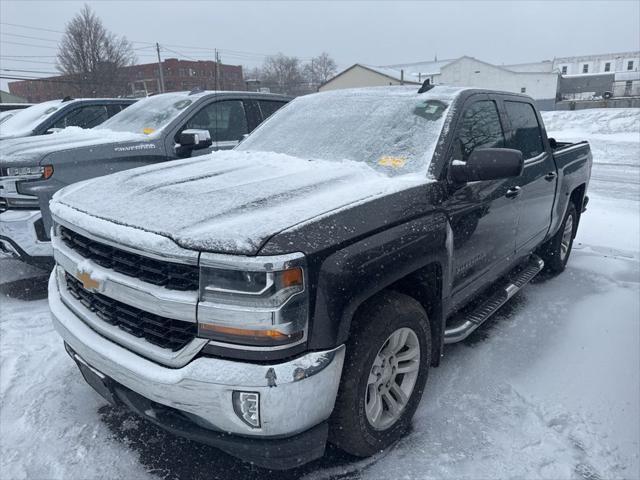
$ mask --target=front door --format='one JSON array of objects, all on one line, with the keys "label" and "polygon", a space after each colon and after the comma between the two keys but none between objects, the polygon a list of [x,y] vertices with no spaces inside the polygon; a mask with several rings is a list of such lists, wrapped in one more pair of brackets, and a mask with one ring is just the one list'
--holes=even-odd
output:
[{"label": "front door", "polygon": [[208,149],[198,150],[194,150],[192,156],[207,154],[214,150],[224,150],[234,148],[248,131],[248,124],[243,103],[241,100],[223,100],[213,102],[201,108],[191,119],[187,121],[184,129],[192,129],[209,130],[212,141],[212,146]]},{"label": "front door", "polygon": [[[491,271],[499,271],[502,267],[506,268],[514,254],[518,212],[517,196],[513,196],[509,193],[516,184],[517,179],[468,182],[464,184],[450,184],[449,193],[444,205],[449,214],[453,232],[453,269],[452,292],[454,304],[462,302],[472,295],[478,287],[486,283],[479,278]],[[505,146],[504,131],[496,103],[485,95],[477,95],[470,98],[464,106],[461,119],[458,123],[452,147],[449,154],[449,162],[458,161],[465,162],[475,148],[500,148]]]}]

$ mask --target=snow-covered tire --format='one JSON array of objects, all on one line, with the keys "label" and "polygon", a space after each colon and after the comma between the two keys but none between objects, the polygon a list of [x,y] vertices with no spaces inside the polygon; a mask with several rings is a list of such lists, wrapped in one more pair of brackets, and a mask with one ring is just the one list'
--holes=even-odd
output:
[{"label": "snow-covered tire", "polygon": [[[345,361],[337,400],[330,422],[330,432],[329,441],[348,453],[360,457],[369,456],[389,446],[406,432],[421,398],[427,378],[431,357],[431,339],[428,316],[421,305],[411,297],[389,290],[378,295],[358,311],[347,344]],[[400,405],[404,399],[404,406],[395,410],[388,405],[394,401]]]},{"label": "snow-covered tire", "polygon": [[578,218],[577,211],[573,202],[570,202],[564,219],[558,231],[543,247],[541,252],[545,265],[545,270],[550,273],[555,274],[561,273],[566,267],[571,251],[578,223]]}]

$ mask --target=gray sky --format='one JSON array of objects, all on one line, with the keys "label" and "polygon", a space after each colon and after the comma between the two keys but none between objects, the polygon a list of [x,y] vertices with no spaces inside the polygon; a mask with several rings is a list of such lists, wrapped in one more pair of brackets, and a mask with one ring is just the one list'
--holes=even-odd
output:
[{"label": "gray sky", "polygon": [[[146,42],[174,45],[171,49],[182,54],[164,51],[163,56],[204,59],[213,58],[213,48],[220,48],[222,62],[250,66],[261,63],[265,54],[282,53],[307,58],[327,50],[342,68],[358,62],[376,65],[429,60],[437,53],[439,59],[468,55],[493,63],[519,63],[563,56],[633,50],[640,50],[640,1],[435,1],[393,2],[371,1],[337,2],[300,2],[128,1],[87,1],[111,31],[136,42],[139,63],[153,62],[153,49]],[[82,6],[82,1],[30,1],[0,0],[0,74],[46,76],[42,73],[18,72],[14,70],[55,72],[55,42],[62,35],[56,32],[27,29],[5,24],[10,23],[63,32],[65,24]],[[6,79],[0,85],[6,90]]]}]

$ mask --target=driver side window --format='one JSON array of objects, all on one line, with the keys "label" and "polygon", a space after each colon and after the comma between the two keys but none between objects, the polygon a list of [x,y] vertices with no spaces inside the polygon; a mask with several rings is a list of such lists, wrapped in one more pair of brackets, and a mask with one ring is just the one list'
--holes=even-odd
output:
[{"label": "driver side window", "polygon": [[184,129],[196,129],[209,131],[213,142],[238,141],[242,139],[243,135],[248,134],[248,129],[246,117],[242,101],[238,100],[228,100],[222,101],[214,102],[204,107],[186,123]]},{"label": "driver side window", "polygon": [[458,160],[467,161],[471,152],[477,148],[502,148],[505,144],[505,139],[498,112],[495,102],[488,100],[482,100],[474,103],[465,109],[462,118],[462,124],[454,141],[453,150],[453,159]]}]

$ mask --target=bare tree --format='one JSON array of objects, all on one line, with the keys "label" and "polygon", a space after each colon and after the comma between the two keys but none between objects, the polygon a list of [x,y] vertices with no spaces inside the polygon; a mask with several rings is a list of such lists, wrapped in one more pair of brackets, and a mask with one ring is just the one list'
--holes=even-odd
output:
[{"label": "bare tree", "polygon": [[59,71],[76,79],[75,88],[77,94],[85,96],[110,96],[128,93],[126,82],[122,75],[122,68],[133,64],[136,60],[131,43],[124,37],[119,37],[107,30],[100,19],[86,3],[81,11],[67,24],[65,33],[58,48],[57,58]]},{"label": "bare tree", "polygon": [[335,75],[337,68],[335,61],[325,52],[323,52],[319,55],[312,58],[310,62],[305,65],[303,73],[307,81],[313,85],[317,86],[327,81]]},{"label": "bare tree", "polygon": [[273,91],[293,95],[298,95],[305,82],[300,65],[300,60],[296,57],[289,57],[280,53],[273,56],[267,57],[261,70],[262,74],[261,82],[264,86],[268,87]]}]

